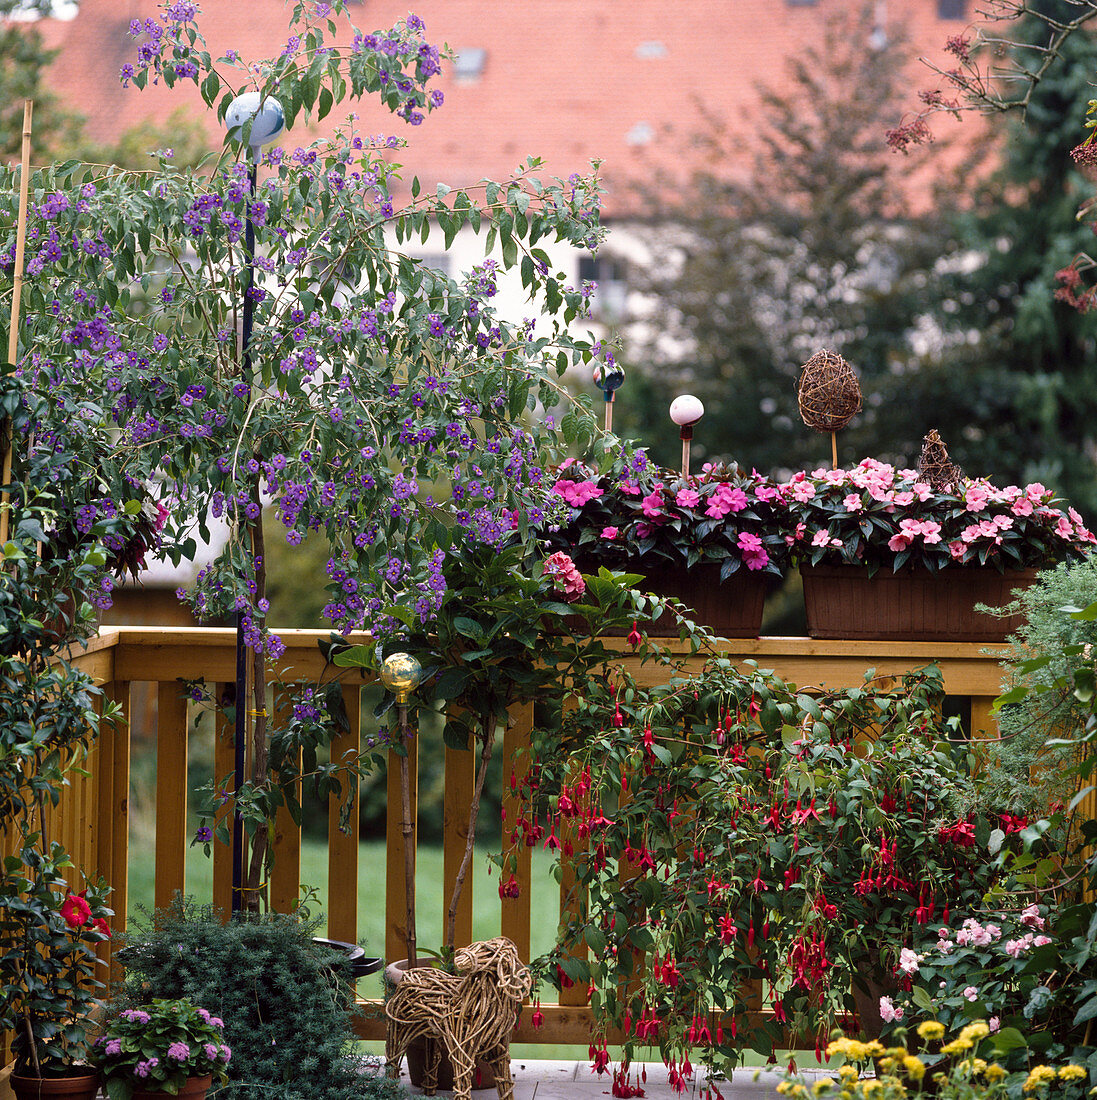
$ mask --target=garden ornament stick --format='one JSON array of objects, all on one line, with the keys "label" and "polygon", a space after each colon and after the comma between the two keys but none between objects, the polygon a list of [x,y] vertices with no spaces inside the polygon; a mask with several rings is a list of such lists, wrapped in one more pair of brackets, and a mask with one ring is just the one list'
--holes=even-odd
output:
[{"label": "garden ornament stick", "polygon": [[615,399],[615,392],[622,384],[624,380],[624,370],[614,362],[612,355],[607,354],[605,365],[597,364],[593,371],[593,379],[596,385],[602,390],[605,401],[605,409],[604,428],[607,433],[612,432],[613,403]]},{"label": "garden ornament stick", "polygon": [[[257,168],[262,146],[276,139],[284,131],[284,113],[280,103],[270,95],[262,100],[259,92],[249,92],[237,97],[229,106],[224,119],[230,135],[248,144],[250,157],[248,176],[251,201],[248,206],[245,221],[245,287],[240,351],[243,383],[251,400],[251,339],[254,311],[253,289],[255,236],[252,211],[257,187]],[[245,861],[243,819],[239,795],[245,764],[245,749],[247,737],[247,681],[246,610],[239,609],[236,618],[236,682],[234,788],[234,815],[232,835],[232,881],[231,910],[236,913],[241,907]],[[259,703],[266,691],[260,687],[262,679],[261,661],[256,661],[256,709],[251,712],[254,723],[265,722],[266,711]],[[265,594],[257,590],[257,600]],[[251,522],[245,520],[245,526],[252,527]]]},{"label": "garden ornament stick", "polygon": [[395,695],[403,751],[400,757],[400,769],[402,812],[401,828],[404,847],[406,908],[406,929],[407,967],[412,970],[417,966],[414,875],[415,861],[415,832],[410,803],[410,780],[407,750],[409,745],[408,698],[418,685],[421,677],[421,666],[415,658],[406,653],[393,653],[381,664],[380,677],[385,687]]},{"label": "garden ornament stick", "polygon": [[679,396],[671,403],[669,415],[672,421],[680,427],[680,438],[682,442],[682,458],[681,471],[683,477],[689,477],[690,455],[690,446],[693,434],[693,426],[703,416],[704,406],[698,398],[689,394]]},{"label": "garden ornament stick", "polygon": [[[32,128],[33,100],[27,98],[24,102],[24,116],[22,136],[20,189],[12,302],[10,316],[8,351],[8,362],[14,365],[18,351],[18,331],[23,273],[30,170],[30,147]],[[2,430],[3,462],[0,483],[6,487],[10,483],[12,467],[11,440],[11,425],[9,419],[5,419]],[[8,542],[9,522],[9,491],[5,488],[0,496],[0,544]]]}]

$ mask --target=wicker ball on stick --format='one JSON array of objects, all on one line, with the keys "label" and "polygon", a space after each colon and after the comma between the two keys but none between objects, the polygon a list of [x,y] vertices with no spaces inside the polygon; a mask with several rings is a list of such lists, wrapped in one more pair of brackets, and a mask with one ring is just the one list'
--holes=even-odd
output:
[{"label": "wicker ball on stick", "polygon": [[831,432],[833,465],[837,468],[837,451],[835,433],[845,427],[853,416],[861,410],[862,398],[860,386],[853,368],[841,356],[826,350],[820,350],[803,365],[798,385],[798,405],[801,416],[807,426],[818,432]]}]

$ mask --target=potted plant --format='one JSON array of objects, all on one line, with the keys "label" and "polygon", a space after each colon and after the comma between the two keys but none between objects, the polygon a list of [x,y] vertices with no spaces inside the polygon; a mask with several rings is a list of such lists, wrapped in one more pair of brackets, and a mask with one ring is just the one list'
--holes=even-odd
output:
[{"label": "potted plant", "polygon": [[[767,575],[780,577],[789,556],[782,529],[776,521],[777,485],[753,470],[749,475],[735,464],[706,464],[700,474],[688,477],[652,466],[643,450],[623,450],[602,468],[577,463],[565,464],[558,472],[552,491],[568,506],[569,520],[546,535],[546,546],[568,550],[583,569],[605,566],[644,574],[643,589],[659,595],[678,598],[695,612],[696,620],[727,637],[755,637],[759,634]],[[662,628],[677,633],[672,621],[662,621]]]},{"label": "potted plant", "polygon": [[44,852],[37,834],[24,834],[20,853],[4,858],[0,880],[0,1025],[12,1033],[13,1069],[9,1082],[18,1100],[62,1095],[74,1100],[89,1100],[98,1092],[99,1076],[88,1060],[90,1037],[97,1030],[88,1013],[103,1003],[98,995],[104,984],[96,978],[97,949],[110,938],[105,883],[95,882],[79,893],[71,892],[62,876],[72,863],[60,844],[51,844]]},{"label": "potted plant", "polygon": [[92,1049],[91,1058],[102,1074],[108,1100],[146,1100],[167,1094],[203,1100],[215,1078],[222,1085],[228,1080],[226,1070],[232,1053],[222,1034],[223,1022],[207,1010],[185,999],[154,998],[140,1007],[125,1008],[108,1018]]},{"label": "potted plant", "polygon": [[809,634],[814,637],[857,638],[907,638],[912,640],[999,641],[1019,622],[976,612],[975,604],[1000,605],[1009,602],[1012,589],[1033,583],[1036,570],[1064,559],[1079,559],[1097,542],[1076,511],[1060,501],[1043,484],[997,487],[988,480],[956,476],[934,486],[931,475],[866,459],[850,469],[801,470],[779,488],[787,510],[788,540],[804,580]]},{"label": "potted plant", "polygon": [[980,898],[993,881],[1002,838],[990,839],[998,819],[979,802],[955,723],[941,720],[942,679],[934,667],[909,674],[893,687],[869,678],[858,689],[801,691],[749,663],[741,671],[716,658],[700,674],[646,689],[620,672],[612,684],[593,681],[557,723],[540,724],[533,732],[530,780],[519,788],[524,801],[512,841],[518,845],[532,832],[570,860],[576,891],[556,948],[534,964],[536,974],[549,984],[588,986],[596,1025],[591,1054],[597,1068],[607,1067],[606,1036],[611,1029],[623,1035],[626,1063],[644,1046],[658,1046],[675,1084],[684,1084],[697,1061],[719,1079],[750,1049],[769,1054],[787,1032],[824,1047],[830,1029],[866,1003],[903,984],[902,956],[920,927]]}]

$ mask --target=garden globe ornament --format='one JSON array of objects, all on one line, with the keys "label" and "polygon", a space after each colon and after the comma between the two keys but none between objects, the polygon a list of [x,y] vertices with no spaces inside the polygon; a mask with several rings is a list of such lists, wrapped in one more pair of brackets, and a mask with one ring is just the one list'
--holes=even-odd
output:
[{"label": "garden globe ornament", "polygon": [[409,696],[418,687],[422,674],[420,663],[410,654],[402,652],[389,655],[381,664],[380,675],[382,682],[387,689],[394,693],[398,705],[406,705]]},{"label": "garden globe ornament", "polygon": [[840,355],[824,349],[816,353],[803,365],[797,389],[799,410],[804,423],[810,428],[821,433],[830,433],[832,448],[832,465],[836,470],[838,465],[836,436],[862,408],[862,395],[856,373],[848,362]]},{"label": "garden globe ornament", "polygon": [[612,408],[615,397],[615,391],[623,384],[625,376],[622,368],[613,360],[612,356],[607,355],[606,363],[596,364],[593,370],[593,381],[603,393],[605,401],[605,416],[604,425],[606,432],[612,431]]},{"label": "garden globe ornament", "polygon": [[690,446],[693,434],[693,426],[704,414],[704,404],[692,394],[679,395],[671,404],[669,411],[670,418],[680,429],[680,438],[682,442],[682,477],[689,477],[690,453]]},{"label": "garden globe ornament", "polygon": [[260,92],[247,92],[235,98],[226,110],[225,123],[231,136],[238,140],[244,140],[244,127],[251,121],[251,129],[246,138],[254,159],[258,160],[260,148],[276,139],[285,131],[285,115],[281,103],[272,96],[261,97]]}]

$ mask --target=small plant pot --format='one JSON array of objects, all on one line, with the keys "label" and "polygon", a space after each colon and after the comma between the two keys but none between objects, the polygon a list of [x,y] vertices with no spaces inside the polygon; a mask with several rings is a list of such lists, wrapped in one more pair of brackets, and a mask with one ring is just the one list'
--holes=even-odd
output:
[{"label": "small plant pot", "polygon": [[[189,1100],[203,1100],[212,1084],[212,1075],[188,1078],[174,1095]],[[162,1100],[169,1095],[166,1091],[136,1088],[132,1094],[132,1100]]]},{"label": "small plant pot", "polygon": [[39,1098],[63,1098],[63,1100],[92,1100],[97,1095],[100,1084],[99,1072],[89,1071],[87,1067],[81,1067],[68,1076],[41,1078],[12,1074],[9,1079],[9,1084],[17,1100],[39,1100]]},{"label": "small plant pot", "polygon": [[[422,1087],[427,1067],[427,1042],[423,1039],[417,1039],[409,1045],[406,1057],[409,1081],[413,1087]],[[477,1061],[474,1067],[472,1086],[473,1091],[495,1089],[494,1069],[487,1061]],[[453,1069],[448,1053],[443,1046],[438,1068],[436,1086],[438,1090],[453,1091]],[[393,989],[400,983],[407,968],[407,960],[403,959],[386,965],[384,972],[384,981],[387,988]],[[434,959],[421,961],[419,965],[439,966],[438,962]]]}]

